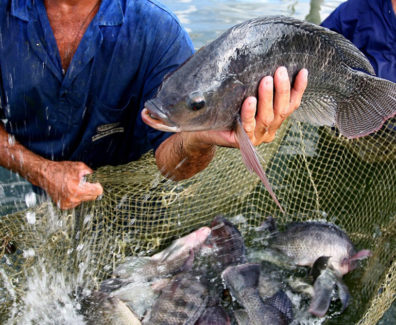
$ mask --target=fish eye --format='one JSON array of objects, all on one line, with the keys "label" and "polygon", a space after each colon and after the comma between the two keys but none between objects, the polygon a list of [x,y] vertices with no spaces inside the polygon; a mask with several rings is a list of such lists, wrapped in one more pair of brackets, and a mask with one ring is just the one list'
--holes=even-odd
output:
[{"label": "fish eye", "polygon": [[206,106],[205,99],[202,94],[194,93],[196,94],[192,94],[189,99],[189,107],[194,111],[196,111],[201,109]]}]

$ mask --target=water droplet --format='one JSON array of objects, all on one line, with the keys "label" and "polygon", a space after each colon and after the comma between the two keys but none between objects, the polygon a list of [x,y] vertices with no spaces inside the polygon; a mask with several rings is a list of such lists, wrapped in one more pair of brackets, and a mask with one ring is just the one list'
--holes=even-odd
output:
[{"label": "water droplet", "polygon": [[35,224],[36,222],[36,216],[35,212],[28,211],[26,214],[26,218],[28,223],[31,224]]},{"label": "water droplet", "polygon": [[35,206],[37,202],[37,198],[35,193],[34,192],[30,192],[25,195],[25,202],[27,206],[27,207],[31,207]]},{"label": "water droplet", "polygon": [[30,249],[24,250],[23,253],[23,257],[26,258],[35,256],[35,252],[31,247]]},{"label": "water droplet", "polygon": [[16,141],[14,136],[9,134],[8,137],[8,142],[10,146],[11,144],[11,146],[15,145],[15,143]]}]

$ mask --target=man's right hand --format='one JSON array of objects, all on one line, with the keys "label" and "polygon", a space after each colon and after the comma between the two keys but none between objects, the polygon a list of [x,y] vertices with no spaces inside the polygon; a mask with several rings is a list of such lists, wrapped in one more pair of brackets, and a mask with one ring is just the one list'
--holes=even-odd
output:
[{"label": "man's right hand", "polygon": [[85,181],[85,176],[94,172],[88,166],[81,162],[61,161],[62,162],[46,161],[41,171],[42,178],[39,182],[39,186],[43,188],[50,196],[57,205],[62,209],[70,209],[75,207],[85,201],[89,201],[94,200],[103,193],[103,187],[98,183],[90,183]]},{"label": "man's right hand", "polygon": [[94,200],[103,193],[103,187],[98,183],[92,183],[86,182],[84,176],[93,172],[88,166],[81,162],[62,161],[58,162],[48,160],[30,151],[12,137],[4,128],[0,122],[0,165],[13,171],[19,174],[33,184],[44,189],[58,206],[62,209],[68,209],[73,208],[85,201]]}]

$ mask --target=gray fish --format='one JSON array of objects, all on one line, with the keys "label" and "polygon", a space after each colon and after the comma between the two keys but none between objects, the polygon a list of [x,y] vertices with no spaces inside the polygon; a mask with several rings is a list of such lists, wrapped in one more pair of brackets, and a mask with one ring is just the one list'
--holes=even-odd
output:
[{"label": "gray fish", "polygon": [[351,138],[364,136],[380,129],[384,122],[396,114],[396,84],[374,76],[374,70],[365,56],[349,41],[342,36],[320,26],[288,17],[274,16],[253,19],[233,27],[205,47],[201,49],[178,69],[164,80],[155,98],[145,103],[146,108],[142,113],[143,121],[156,129],[173,132],[211,130],[235,130],[244,162],[249,170],[256,172],[277,204],[282,209],[268,181],[255,150],[241,125],[239,112],[243,101],[247,96],[256,96],[258,84],[263,76],[273,75],[277,67],[285,65],[292,80],[300,69],[307,68],[310,75],[308,85],[303,97],[300,108],[292,114],[295,119],[317,125],[337,126],[342,135]]},{"label": "gray fish", "polygon": [[329,265],[339,277],[341,277],[356,267],[356,261],[367,257],[371,254],[369,250],[362,250],[357,253],[353,244],[345,232],[335,225],[330,223],[318,221],[311,221],[307,222],[297,222],[289,224],[285,230],[277,234],[269,247],[280,251],[293,261],[295,265],[312,267],[315,262],[322,256],[329,256]]},{"label": "gray fish", "polygon": [[208,237],[211,231],[210,227],[202,227],[185,236],[173,241],[171,245],[162,251],[150,257],[132,257],[128,259],[120,265],[117,268],[114,272],[114,276],[132,281],[146,281],[153,278],[170,275],[182,271],[186,263],[192,263],[188,260],[194,257],[194,252],[199,251],[201,247]]},{"label": "gray fish", "polygon": [[199,278],[191,273],[190,272],[177,274],[162,291],[158,299],[155,303],[149,315],[143,319],[142,324],[149,324],[154,325],[158,324],[165,325],[193,325],[200,317],[204,311],[208,300],[208,292],[207,285]]},{"label": "gray fish", "polygon": [[268,300],[264,301],[259,294],[258,288],[260,272],[260,266],[257,264],[243,264],[235,266],[229,266],[222,274],[223,279],[226,286],[234,297],[246,310],[249,320],[249,324],[254,325],[282,325],[290,323],[289,317],[276,307],[273,302]]}]

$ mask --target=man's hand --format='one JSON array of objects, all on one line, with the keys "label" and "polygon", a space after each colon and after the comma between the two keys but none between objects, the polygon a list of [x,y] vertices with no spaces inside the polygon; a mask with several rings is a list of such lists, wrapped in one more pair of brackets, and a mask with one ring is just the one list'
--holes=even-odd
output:
[{"label": "man's hand", "polygon": [[92,170],[88,166],[81,162],[62,161],[62,162],[47,161],[42,168],[41,173],[43,176],[38,185],[44,189],[58,206],[62,209],[70,209],[75,207],[85,201],[89,201],[94,200],[103,193],[103,187],[98,183],[92,183],[86,182],[84,176],[92,173]]},{"label": "man's hand", "polygon": [[[275,138],[276,132],[284,120],[298,108],[307,85],[308,73],[307,69],[302,69],[297,75],[292,90],[286,68],[281,67],[276,70],[274,77],[266,76],[260,82],[258,92],[258,103],[255,97],[247,97],[242,105],[241,114],[242,124],[251,141],[255,145],[271,141]],[[199,131],[197,132],[183,132],[174,134],[162,143],[156,152],[157,164],[162,174],[175,180],[181,180],[191,177],[205,168],[213,158],[216,146],[239,147],[234,131]]]}]

